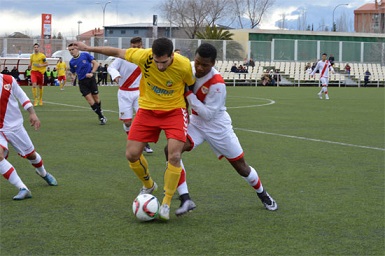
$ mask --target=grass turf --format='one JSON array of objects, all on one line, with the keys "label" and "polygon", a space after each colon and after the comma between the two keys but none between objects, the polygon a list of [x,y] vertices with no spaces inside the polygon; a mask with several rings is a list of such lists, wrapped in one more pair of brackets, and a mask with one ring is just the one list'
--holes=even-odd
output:
[{"label": "grass turf", "polygon": [[[56,87],[45,88],[44,106],[35,108],[42,122],[41,130],[35,132],[24,122],[37,150],[42,156],[47,170],[57,178],[59,187],[50,187],[36,175],[28,161],[21,158],[11,149],[9,160],[32,192],[34,198],[18,202],[11,199],[18,191],[5,180],[1,180],[0,210],[1,218],[1,255],[384,255],[384,211],[385,207],[384,186],[384,90],[376,88],[329,88],[331,100],[319,100],[317,96],[318,88],[300,88],[228,87],[227,105],[236,132],[244,149],[247,162],[256,168],[266,189],[277,201],[279,209],[276,213],[265,210],[253,191],[225,160],[217,161],[207,144],[183,156],[191,195],[198,206],[194,212],[180,218],[172,214],[169,223],[158,222],[140,223],[133,217],[131,205],[141,185],[128,166],[125,156],[126,137],[118,117],[116,94],[118,87],[100,87],[102,104],[109,123],[100,127],[96,116],[81,96],[77,87],[67,86],[63,92]],[[162,150],[166,142],[162,133],[159,143],[151,145],[155,153],[146,155],[154,179],[162,187],[165,162]],[[175,196],[171,209],[173,213],[180,203]],[[154,193],[161,201],[162,189]],[[30,88],[24,88],[31,97]]]}]

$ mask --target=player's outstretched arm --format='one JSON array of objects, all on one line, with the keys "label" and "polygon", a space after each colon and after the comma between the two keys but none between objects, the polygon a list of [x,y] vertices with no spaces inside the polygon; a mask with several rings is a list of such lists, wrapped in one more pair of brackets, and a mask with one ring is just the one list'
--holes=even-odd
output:
[{"label": "player's outstretched arm", "polygon": [[83,51],[93,52],[98,53],[109,56],[112,56],[124,59],[125,57],[125,55],[126,49],[123,49],[106,46],[93,47],[89,46],[82,42],[78,42],[74,43],[74,45],[78,50]]},{"label": "player's outstretched arm", "polygon": [[26,110],[29,112],[29,117],[30,125],[34,127],[36,131],[37,130],[39,129],[41,124],[39,119],[36,114],[34,109],[32,106]]}]

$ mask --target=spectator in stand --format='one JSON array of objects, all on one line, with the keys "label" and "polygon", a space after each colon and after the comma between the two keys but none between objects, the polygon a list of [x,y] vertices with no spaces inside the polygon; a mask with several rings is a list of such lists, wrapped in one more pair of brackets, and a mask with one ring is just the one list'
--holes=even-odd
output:
[{"label": "spectator in stand", "polygon": [[1,74],[5,74],[10,75],[10,70],[9,72],[8,67],[5,67],[1,73]]},{"label": "spectator in stand", "polygon": [[270,76],[267,70],[265,68],[264,72],[261,77],[261,81],[262,85],[266,86],[266,85],[270,83]]},{"label": "spectator in stand", "polygon": [[272,75],[271,78],[271,83],[274,87],[277,83],[278,86],[281,80],[281,74],[280,76],[279,72],[277,68]]},{"label": "spectator in stand", "polygon": [[333,55],[334,54],[330,54],[329,59],[328,57],[329,62],[331,65],[332,67],[334,65],[335,59]]},{"label": "spectator in stand", "polygon": [[371,72],[370,74],[369,70],[366,70],[364,77],[364,87],[367,87],[369,81],[370,75],[371,77]]},{"label": "spectator in stand", "polygon": [[311,73],[312,69],[312,66],[310,62],[308,62],[305,67],[305,72],[310,73]]},{"label": "spectator in stand", "polygon": [[26,69],[24,73],[25,81],[27,81],[27,84],[30,85],[31,85],[31,66],[29,65],[27,69]]},{"label": "spectator in stand", "polygon": [[19,76],[19,72],[16,66],[14,66],[10,73],[16,80],[17,81],[19,82],[20,80]]},{"label": "spectator in stand", "polygon": [[242,65],[241,65],[237,68],[237,70],[238,68],[237,73],[248,73],[247,69]]},{"label": "spectator in stand", "polygon": [[51,72],[50,67],[47,67],[47,68],[44,74],[44,85],[52,85],[52,70]]},{"label": "spectator in stand", "polygon": [[53,75],[51,75],[52,81],[52,85],[56,85],[56,84],[58,81],[58,69],[57,71],[56,67],[54,67],[51,74]]},{"label": "spectator in stand", "polygon": [[347,63],[345,66],[345,70],[346,74],[348,74],[349,79],[350,77],[351,66]]},{"label": "spectator in stand", "polygon": [[254,70],[255,64],[254,60],[251,58],[250,59],[248,65],[253,68],[251,69]]},{"label": "spectator in stand", "polygon": [[235,62],[231,68],[231,72],[238,73],[238,69],[236,65],[236,64]]}]

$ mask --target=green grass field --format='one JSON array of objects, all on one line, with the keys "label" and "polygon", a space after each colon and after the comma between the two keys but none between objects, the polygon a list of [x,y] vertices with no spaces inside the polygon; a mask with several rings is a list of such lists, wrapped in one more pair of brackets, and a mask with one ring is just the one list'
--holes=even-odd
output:
[{"label": "green grass field", "polygon": [[[28,161],[21,158],[11,149],[9,160],[32,192],[34,198],[22,201],[11,200],[18,191],[3,178],[0,182],[1,243],[0,254],[4,255],[384,255],[385,250],[384,143],[384,88],[329,88],[331,101],[319,100],[317,96],[318,88],[302,88],[228,87],[227,105],[236,132],[244,149],[247,162],[257,169],[264,186],[279,204],[279,210],[275,212],[266,211],[253,191],[225,160],[218,160],[206,144],[183,157],[191,194],[197,205],[196,211],[179,218],[172,214],[168,223],[159,222],[139,223],[132,214],[131,205],[141,186],[125,159],[126,137],[118,117],[116,94],[118,87],[100,87],[102,104],[109,122],[104,126],[100,126],[96,117],[76,87],[68,86],[63,92],[57,87],[46,88],[44,98],[45,104],[36,108],[43,125],[37,133],[25,124],[38,152],[42,155],[47,170],[57,178],[60,186],[50,187],[37,176]],[[152,145],[155,152],[146,156],[154,179],[162,188],[165,163],[163,152],[165,141],[163,133],[159,142]],[[171,209],[173,213],[180,203],[175,195]],[[163,192],[161,188],[155,194],[160,200]],[[27,95],[31,96],[30,88],[25,87]]]}]

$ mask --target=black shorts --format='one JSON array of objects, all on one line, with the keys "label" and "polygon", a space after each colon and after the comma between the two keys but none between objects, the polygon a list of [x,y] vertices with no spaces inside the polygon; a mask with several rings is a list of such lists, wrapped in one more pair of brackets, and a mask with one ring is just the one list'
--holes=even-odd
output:
[{"label": "black shorts", "polygon": [[99,93],[98,90],[98,86],[97,86],[95,77],[90,77],[92,78],[86,78],[79,81],[79,89],[83,96],[85,96],[89,94],[95,95]]}]

